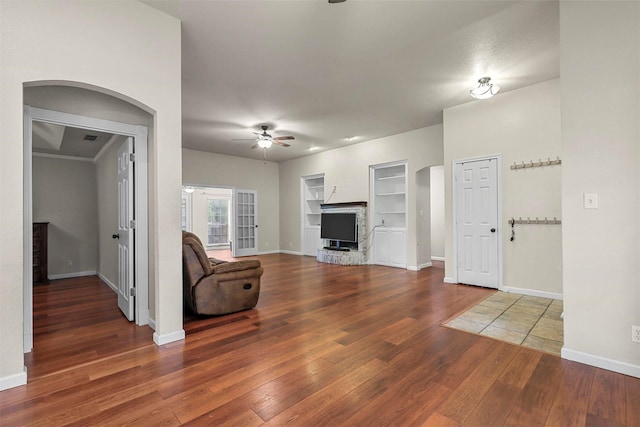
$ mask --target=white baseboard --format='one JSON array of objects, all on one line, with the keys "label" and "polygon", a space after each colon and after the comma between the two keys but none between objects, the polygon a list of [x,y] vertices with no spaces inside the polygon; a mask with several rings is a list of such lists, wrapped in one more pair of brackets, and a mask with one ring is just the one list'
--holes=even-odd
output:
[{"label": "white baseboard", "polygon": [[116,293],[118,292],[117,290],[117,286],[108,280],[103,274],[99,273],[97,273],[97,276],[105,283]]},{"label": "white baseboard", "polygon": [[418,271],[425,268],[432,267],[432,263],[430,262],[426,263],[425,263],[418,265],[420,266],[409,266],[408,265],[407,270],[414,271]]},{"label": "white baseboard", "polygon": [[445,257],[435,256],[431,256],[431,260],[434,261],[445,261]]},{"label": "white baseboard", "polygon": [[298,251],[281,250],[277,252],[287,254],[293,255],[297,255],[300,256],[304,255],[303,253]]},{"label": "white baseboard", "polygon": [[457,281],[450,277],[445,277],[443,281],[445,283],[456,284],[457,282]]},{"label": "white baseboard", "polygon": [[258,252],[258,255],[278,254],[278,253],[282,252],[278,250],[272,250],[270,251],[262,251]]},{"label": "white baseboard", "polygon": [[565,359],[582,363],[615,372],[635,377],[640,379],[640,365],[636,365],[582,352],[575,350],[573,350],[563,347],[561,351],[561,356]]},{"label": "white baseboard", "polygon": [[153,337],[153,341],[159,346],[178,341],[185,339],[185,333],[183,329],[177,331],[165,334],[159,334],[156,332],[154,332]]},{"label": "white baseboard", "polygon": [[54,280],[70,278],[89,276],[92,276],[97,275],[97,272],[94,270],[90,271],[76,272],[48,275],[48,279],[50,280]]},{"label": "white baseboard", "polygon": [[531,289],[511,287],[507,286],[503,286],[502,291],[506,292],[519,294],[524,295],[540,297],[545,298],[561,300],[563,299],[563,294],[544,291],[533,290]]},{"label": "white baseboard", "polygon": [[4,377],[0,377],[0,391],[9,389],[13,388],[27,384],[27,371],[26,367],[23,367],[23,372],[21,373],[10,375]]},{"label": "white baseboard", "polygon": [[154,331],[156,330],[156,326],[155,319],[153,319],[149,317],[148,320],[148,326],[154,330]]}]

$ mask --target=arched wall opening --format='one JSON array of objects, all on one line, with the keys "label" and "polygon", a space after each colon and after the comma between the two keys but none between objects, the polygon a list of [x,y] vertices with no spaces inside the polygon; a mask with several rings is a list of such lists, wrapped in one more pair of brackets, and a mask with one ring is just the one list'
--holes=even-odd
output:
[{"label": "arched wall opening", "polygon": [[[93,270],[77,272],[65,276],[74,277],[95,273],[117,291],[117,257],[114,275],[113,258],[106,255],[106,237],[117,213],[113,208],[117,201],[109,200],[105,188],[117,186],[117,170],[102,167],[102,174],[98,171],[122,140],[132,138],[136,158],[135,177],[136,244],[134,254],[136,269],[134,286],[138,292],[135,302],[135,320],[138,325],[150,324],[150,311],[155,314],[153,303],[155,291],[154,286],[149,286],[149,233],[148,208],[149,204],[148,187],[148,150],[149,130],[153,130],[153,116],[127,99],[123,100],[113,96],[113,92],[81,83],[50,82],[31,82],[24,85],[23,100],[25,105],[24,136],[24,223],[28,224],[34,220],[46,220],[47,215],[58,218],[57,224],[52,224],[57,236],[72,236],[80,229],[86,235],[60,242],[57,252],[62,252],[76,241],[82,241],[95,236],[97,242],[93,249],[97,258]],[[99,230],[92,230],[91,206],[83,215],[76,216],[75,221],[65,222],[65,213],[55,212],[56,208],[44,209],[37,191],[35,218],[33,191],[35,154],[38,166],[44,166],[46,162],[64,162],[67,167],[78,162],[95,164],[96,182],[101,175],[103,181],[95,189],[95,213]],[[30,351],[33,343],[32,302],[32,262],[33,258],[31,227],[24,227],[24,352]],[[70,129],[80,129],[92,132],[98,131],[111,136],[99,152],[85,152],[76,145],[75,150],[67,150],[66,135]],[[33,145],[33,126],[43,124],[52,127],[62,127],[62,133],[58,145]],[[46,178],[48,192],[58,191],[62,194],[74,193],[74,188],[57,188],[50,183],[56,181],[55,169],[45,169],[54,173]],[[74,259],[68,259],[66,267],[72,267]],[[93,200],[90,189],[83,194]],[[66,179],[66,186],[73,185],[73,180]],[[92,248],[85,245],[82,250],[92,252]],[[87,261],[91,269],[91,253]],[[66,274],[59,274],[54,278],[61,278]]]}]

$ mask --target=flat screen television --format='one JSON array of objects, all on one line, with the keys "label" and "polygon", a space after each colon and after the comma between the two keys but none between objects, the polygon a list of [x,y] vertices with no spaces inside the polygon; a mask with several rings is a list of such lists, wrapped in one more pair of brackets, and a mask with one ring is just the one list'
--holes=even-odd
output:
[{"label": "flat screen television", "polygon": [[357,222],[356,213],[329,213],[323,212],[321,215],[321,238],[324,239],[348,242],[357,242]]}]

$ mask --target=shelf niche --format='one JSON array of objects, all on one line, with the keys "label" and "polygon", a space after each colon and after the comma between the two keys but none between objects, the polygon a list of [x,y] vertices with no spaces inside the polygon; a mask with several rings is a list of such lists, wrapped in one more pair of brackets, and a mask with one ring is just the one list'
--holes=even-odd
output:
[{"label": "shelf niche", "polygon": [[301,178],[301,196],[302,218],[302,246],[304,255],[317,257],[317,250],[323,247],[323,243],[320,236],[321,205],[324,201],[324,174],[319,174],[315,175],[307,176]]}]

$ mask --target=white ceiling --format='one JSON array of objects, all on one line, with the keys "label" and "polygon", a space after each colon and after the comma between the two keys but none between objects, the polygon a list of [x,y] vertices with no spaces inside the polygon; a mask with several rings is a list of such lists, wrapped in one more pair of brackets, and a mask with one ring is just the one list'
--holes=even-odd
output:
[{"label": "white ceiling", "polygon": [[[559,9],[556,1],[382,1],[348,0],[344,3],[330,4],[325,0],[273,1],[208,1],[146,0],[148,4],[182,20],[182,87],[183,147],[243,157],[262,159],[261,149],[251,149],[253,142],[232,140],[252,137],[262,124],[269,124],[273,136],[294,135],[290,148],[274,146],[268,149],[268,160],[281,161],[441,123],[442,109],[471,101],[468,91],[480,77],[488,76],[506,92],[559,76]],[[344,139],[350,136],[358,136],[351,143]]]}]

